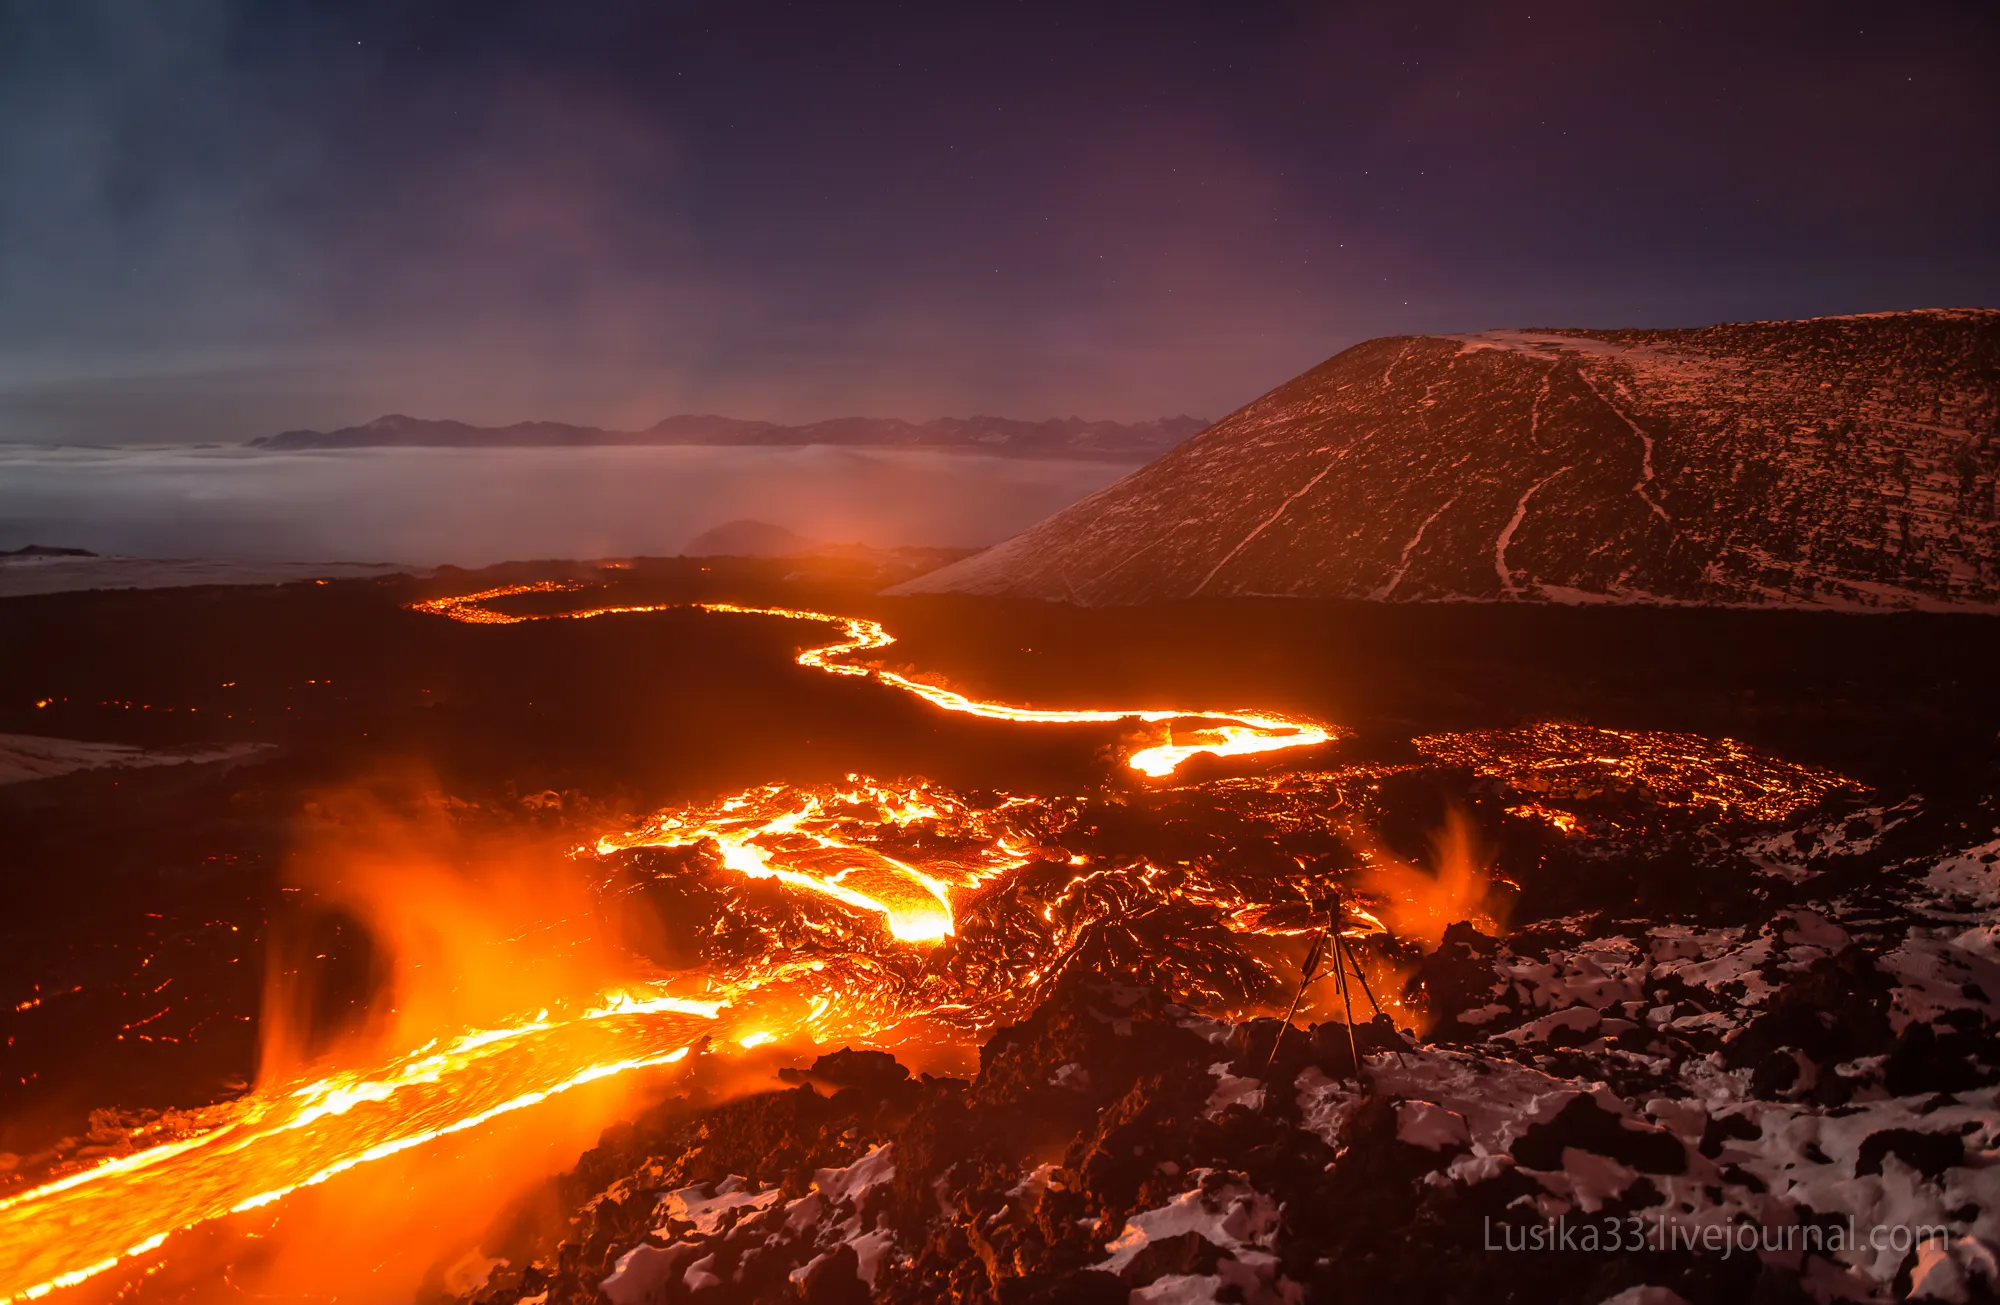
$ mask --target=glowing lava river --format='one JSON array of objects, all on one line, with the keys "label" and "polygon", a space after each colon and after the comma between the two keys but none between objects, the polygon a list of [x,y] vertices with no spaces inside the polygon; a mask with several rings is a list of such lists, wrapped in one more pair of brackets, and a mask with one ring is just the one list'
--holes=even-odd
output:
[{"label": "glowing lava river", "polygon": [[[599,833],[576,856],[627,887],[669,882],[699,887],[704,939],[699,965],[649,971],[622,987],[482,1028],[465,1028],[358,1068],[306,1070],[191,1118],[137,1148],[0,1197],[0,1303],[39,1298],[129,1262],[157,1259],[176,1232],[283,1201],[290,1194],[601,1081],[729,1048],[766,1044],[972,1042],[1021,1011],[1072,959],[1091,951],[1144,971],[1179,997],[1223,1017],[1271,1010],[1323,914],[1312,883],[1330,873],[1357,875],[1356,929],[1431,941],[1450,919],[1488,919],[1484,871],[1468,848],[1423,874],[1378,848],[1366,827],[1366,793],[1405,763],[1207,781],[1184,800],[1226,808],[1262,841],[1242,858],[1094,853],[1090,799],[956,794],[924,782],[864,779],[814,789],[772,784]],[[1168,781],[1191,757],[1247,758],[1317,747],[1341,736],[1334,726],[1257,711],[1164,708],[1057,710],[995,703],[851,660],[894,642],[879,622],[805,610],[695,604],[716,617],[777,619],[833,626],[838,637],[798,653],[800,666],[913,694],[941,710],[1025,725],[1124,725],[1123,766]],[[1838,776],[1760,759],[1691,737],[1555,728],[1510,739],[1472,734],[1416,741],[1417,752],[1483,773],[1532,770],[1538,795],[1574,771],[1644,774],[1670,807],[1675,776],[1708,805],[1756,811],[1793,809],[1841,782]],[[580,584],[518,585],[415,605],[420,613],[491,626],[666,610],[663,606],[599,607],[538,614],[507,609],[507,598],[581,590]],[[1273,851],[1299,831],[1349,849],[1343,856]],[[1538,804],[1517,809],[1569,829],[1576,819]],[[1370,960],[1390,994],[1397,969],[1385,951]]]}]

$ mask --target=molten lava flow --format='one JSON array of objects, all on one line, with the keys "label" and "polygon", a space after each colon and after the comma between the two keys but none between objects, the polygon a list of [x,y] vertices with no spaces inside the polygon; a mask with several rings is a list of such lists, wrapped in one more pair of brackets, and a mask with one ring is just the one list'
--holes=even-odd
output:
[{"label": "molten lava flow", "polygon": [[[695,910],[684,888],[692,881],[715,889],[707,924],[697,924],[710,970],[756,986],[766,1012],[758,1026],[824,1043],[846,1036],[886,1045],[972,1041],[1028,1014],[1044,985],[1081,953],[1101,949],[1122,970],[1137,972],[1217,1013],[1263,1013],[1321,919],[1306,892],[1318,875],[1272,875],[1264,865],[1210,860],[1161,864],[1129,849],[1097,853],[1075,850],[1125,800],[1114,795],[1095,805],[990,794],[978,802],[928,784],[892,784],[852,777],[842,786],[764,786],[703,807],[662,812],[633,833],[602,837],[594,848],[628,893],[636,881],[675,885],[678,911]],[[823,882],[838,866],[891,867],[922,931],[950,926],[934,947],[903,945],[885,901],[857,902]],[[759,868],[790,873],[745,874],[737,867],[746,844],[765,857]],[[1322,776],[1323,784],[1294,794],[1304,804],[1352,776]],[[774,882],[805,891],[773,894],[760,885]],[[949,915],[935,914],[936,891],[951,905]]]},{"label": "molten lava flow", "polygon": [[471,594],[423,601],[411,604],[411,610],[427,614],[441,615],[462,623],[508,625],[543,619],[585,619],[605,615],[639,613],[668,610],[670,605],[612,606],[544,614],[510,614],[494,610],[489,606],[493,601],[528,594],[545,594],[577,592],[587,587],[579,581],[546,581],[503,586]]},{"label": "molten lava flow", "polygon": [[0,1302],[35,1299],[156,1249],[174,1232],[227,1215],[256,1209],[351,1169],[481,1125],[600,1079],[682,1059],[703,1034],[719,1026],[722,1003],[658,996],[627,998],[565,1016],[540,1015],[507,1027],[471,1032],[442,1045],[426,1046],[373,1073],[343,1073],[258,1091],[217,1111],[211,1127],[0,1200]]},{"label": "molten lava flow", "polygon": [[[282,1200],[287,1194],[594,1083],[684,1059],[693,1048],[748,1049],[775,1043],[967,1043],[1028,1012],[1055,978],[1081,963],[1140,975],[1207,1013],[1234,1019],[1281,1009],[1298,982],[1299,963],[1337,896],[1354,932],[1433,940],[1460,919],[1497,931],[1486,854],[1462,812],[1437,836],[1428,868],[1400,860],[1373,837],[1383,779],[1413,765],[1389,763],[1053,798],[959,795],[921,781],[762,786],[704,804],[661,811],[630,831],[598,833],[579,860],[604,895],[665,890],[696,953],[685,970],[597,998],[507,1020],[448,1010],[433,1027],[455,1030],[413,1051],[375,1056],[372,1068],[281,1074],[240,1100],[206,1112],[171,1139],[0,1198],[0,1303],[39,1297],[160,1249],[175,1231]],[[1575,829],[1574,807],[1623,788],[1670,807],[1712,806],[1766,820],[1821,796],[1844,780],[1697,737],[1548,726],[1417,739],[1420,754],[1493,777],[1536,800],[1511,809]],[[839,636],[796,655],[802,667],[884,683],[948,711],[1025,724],[1146,724],[1155,732],[1122,759],[1132,771],[1167,778],[1192,756],[1249,757],[1326,743],[1334,728],[1262,712],[1027,708],[992,702],[848,660],[894,642],[878,621],[796,609],[709,603],[700,610],[828,624]],[[501,611],[500,600],[580,592],[581,583],[552,580],[415,604],[416,610],[466,623],[499,625],[667,610],[667,605],[604,606],[543,613]],[[1400,1023],[1396,961],[1361,947],[1357,962]],[[542,998],[539,978],[506,990],[492,1010]],[[1149,846],[1132,835],[1149,820],[1171,832]],[[429,1035],[397,1030],[397,1052]],[[399,865],[396,901],[407,907],[408,878]],[[563,991],[590,992],[601,976]]]},{"label": "molten lava flow", "polygon": [[878,621],[794,609],[745,607],[726,604],[701,604],[702,610],[813,621],[841,626],[844,638],[835,644],[807,649],[797,656],[798,664],[838,674],[868,677],[911,693],[945,710],[991,719],[1033,724],[1114,723],[1131,719],[1153,724],[1181,721],[1198,722],[1186,742],[1169,742],[1136,749],[1126,759],[1127,766],[1153,777],[1169,776],[1189,757],[1205,753],[1223,757],[1239,757],[1328,743],[1335,735],[1329,727],[1264,713],[1166,709],[1035,709],[984,701],[889,671],[849,665],[833,659],[888,647],[895,640]]},{"label": "molten lava flow", "polygon": [[[1662,806],[1687,809],[1710,808],[1759,820],[1777,820],[1853,782],[1835,772],[1766,756],[1737,741],[1682,733],[1615,730],[1561,722],[1546,722],[1522,728],[1430,736],[1414,741],[1420,753],[1503,781],[1516,789],[1544,795],[1577,797],[1614,788],[1640,792]],[[1554,822],[1567,833],[1574,823]]]},{"label": "molten lava flow", "polygon": [[[914,1018],[990,1022],[993,992],[1018,998],[1020,989],[995,986],[1073,942],[1081,922],[1058,927],[1063,900],[1090,901],[1065,889],[1040,909],[1040,946],[1016,947],[1012,962],[976,956],[952,973],[903,973],[901,959],[845,935],[831,956],[808,960],[776,933],[757,942],[733,964],[710,967],[700,1000],[663,993],[625,997],[568,1017],[536,1016],[422,1048],[382,1068],[259,1088],[192,1134],[0,1199],[0,1302],[35,1298],[158,1248],[173,1232],[228,1214],[256,1209],[357,1166],[472,1128],[589,1082],[678,1059],[704,1033],[746,1047],[800,1035],[865,1037]],[[1035,856],[1004,834],[974,828],[957,854],[903,855],[877,844],[880,830],[936,829],[942,819],[973,828],[983,821],[940,793],[856,780],[846,789],[805,792],[770,785],[705,808],[663,813],[635,831],[601,836],[597,851],[705,847],[743,881],[772,880],[878,921],[893,944],[935,944],[956,934],[952,894],[1027,864]],[[801,651],[798,664],[833,674],[872,678],[954,712],[1037,725],[1140,722],[1184,730],[1131,752],[1126,764],[1147,775],[1165,776],[1193,755],[1246,756],[1326,742],[1328,728],[1263,713],[1166,710],[1055,710],[1008,706],[841,660],[894,642],[879,622],[801,610],[704,603],[701,610],[817,622],[840,630],[838,641]],[[515,615],[490,606],[503,597],[577,592],[580,584],[554,580],[415,604],[416,610],[478,625],[660,611],[655,604]]]},{"label": "molten lava flow", "polygon": [[851,787],[809,792],[773,785],[732,797],[707,808],[661,812],[637,831],[600,837],[595,849],[601,854],[644,847],[692,847],[712,842],[725,867],[753,879],[773,879],[882,917],[891,937],[904,942],[936,942],[954,932],[950,891],[1019,867],[1025,860],[1010,855],[1004,839],[984,853],[981,865],[955,866],[945,879],[909,863],[862,843],[852,831],[858,821],[873,829],[939,818],[943,804],[919,789],[885,786],[850,777]]},{"label": "molten lava flow", "polygon": [[1538,820],[1550,825],[1565,836],[1575,835],[1581,827],[1578,818],[1572,813],[1549,807],[1540,803],[1521,803],[1506,808],[1508,814],[1518,818]]},{"label": "molten lava flow", "polygon": [[[945,710],[990,719],[1031,724],[1111,724],[1129,720],[1169,727],[1169,740],[1134,749],[1125,760],[1130,768],[1155,778],[1171,775],[1187,759],[1204,754],[1227,758],[1254,756],[1326,743],[1337,736],[1333,727],[1262,712],[1185,709],[1039,709],[985,701],[886,670],[848,664],[843,657],[887,648],[896,641],[880,623],[869,618],[837,616],[810,610],[699,602],[690,606],[707,612],[774,617],[832,625],[842,632],[837,642],[805,649],[795,657],[799,665],[839,675],[869,678],[913,694]],[[524,594],[573,592],[584,587],[578,582],[554,581],[500,587],[460,597],[435,599],[411,605],[415,610],[473,624],[508,624],[547,619],[587,619],[605,615],[670,610],[676,605],[609,606],[554,613],[519,614],[496,611],[491,602]],[[1181,731],[1173,730],[1176,722],[1188,722]]]}]

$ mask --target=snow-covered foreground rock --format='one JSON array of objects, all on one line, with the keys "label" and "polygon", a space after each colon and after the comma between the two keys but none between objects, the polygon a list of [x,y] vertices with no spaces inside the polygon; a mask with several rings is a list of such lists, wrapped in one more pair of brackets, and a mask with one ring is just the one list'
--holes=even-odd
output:
[{"label": "snow-covered foreground rock", "polygon": [[483,1301],[1083,1302],[1534,1301],[1576,1305],[1994,1298],[2000,1274],[2000,1041],[1994,1038],[2000,853],[1990,802],[1946,816],[1915,802],[1804,818],[1723,849],[1762,866],[1734,921],[1639,921],[1602,910],[1542,921],[1498,939],[1460,923],[1407,974],[1406,1001],[1427,1029],[1419,1040],[1380,1020],[1358,1027],[1359,1074],[1341,1024],[1291,1030],[1272,1050],[1277,1021],[1216,1022],[1110,973],[1061,982],[1028,1019],[987,1042],[974,1081],[912,1077],[883,1052],[841,1051],[792,1076],[797,1086],[712,1106],[677,1101],[607,1138],[561,1188],[572,1214],[558,1227],[482,1248],[503,1260],[471,1296]]}]

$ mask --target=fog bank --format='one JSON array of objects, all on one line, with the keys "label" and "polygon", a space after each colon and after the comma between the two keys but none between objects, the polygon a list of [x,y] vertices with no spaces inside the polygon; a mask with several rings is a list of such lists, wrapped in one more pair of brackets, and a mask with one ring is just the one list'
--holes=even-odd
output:
[{"label": "fog bank", "polygon": [[1000,458],[968,453],[814,447],[793,448],[378,449],[280,454],[234,448],[105,449],[0,447],[0,550],[35,543],[138,557],[199,557],[233,561],[384,562],[478,566],[511,559],[676,554],[697,532],[743,517],[777,523],[813,539],[878,545],[981,546],[995,542],[1130,471],[1128,464]]}]

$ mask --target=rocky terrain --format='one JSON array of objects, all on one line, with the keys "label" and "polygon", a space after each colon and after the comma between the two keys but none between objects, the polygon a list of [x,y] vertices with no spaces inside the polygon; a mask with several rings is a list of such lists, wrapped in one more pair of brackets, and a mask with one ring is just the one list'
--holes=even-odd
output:
[{"label": "rocky terrain", "polygon": [[824,445],[955,449],[1024,457],[1147,458],[1159,455],[1202,429],[1207,423],[1187,415],[1133,423],[1063,418],[1024,420],[997,417],[941,418],[919,423],[896,418],[847,417],[795,425],[704,415],[675,415],[637,432],[551,422],[524,422],[502,427],[483,427],[456,421],[387,415],[361,425],[329,431],[294,430],[251,440],[251,446],[279,450],[379,447],[513,447],[627,445],[773,446]]},{"label": "rocky terrain", "polygon": [[1395,1300],[1650,1305],[1912,1299],[1989,1301],[2000,1288],[2000,1039],[2000,958],[1991,921],[2000,901],[2000,823],[1990,798],[1942,795],[1873,806],[1849,791],[1781,823],[1708,825],[1630,788],[1517,775],[1484,779],[1487,802],[1532,800],[1507,833],[1520,920],[1502,937],[1460,922],[1403,970],[1406,1035],[1381,1018],[1347,1029],[1205,1019],[1106,945],[1057,976],[1030,1015],[987,1040],[971,1080],[913,1076],[882,1051],[841,1051],[787,1073],[792,1087],[723,1101],[702,1085],[611,1132],[541,1204],[433,1274],[432,1295],[485,1302],[1267,1302]]},{"label": "rocky terrain", "polygon": [[1088,604],[1249,595],[1414,600],[1528,600],[1703,603],[1842,607],[1999,607],[2000,311],[1964,309],[1727,325],[1689,330],[1523,330],[1374,340],[1354,347],[1244,407],[1148,466],[981,555],[913,582],[901,591],[997,594]]},{"label": "rocky terrain", "polygon": [[[13,851],[0,1029],[17,1070],[0,1080],[0,1198],[258,1097],[260,997],[274,961],[308,977],[313,1037],[359,1029],[382,961],[369,928],[286,870],[299,848],[346,847],[343,794],[452,865],[528,856],[565,868],[588,843],[591,910],[640,964],[739,977],[769,962],[830,994],[839,1030],[794,1037],[780,996],[770,1041],[751,1048],[741,1025],[659,1030],[686,1058],[653,1069],[581,1166],[489,1225],[505,1199],[440,1149],[385,1160],[374,1188],[319,1187],[321,1205],[285,1201],[176,1235],[78,1297],[180,1304],[242,1295],[412,1299],[523,1300],[1507,1300],[1660,1305],[1990,1293],[1999,832],[1990,617],[1536,605],[1219,602],[1134,608],[874,598],[876,567],[703,557],[258,587],[58,594],[12,600],[0,728],[94,761],[277,744],[226,764],[110,765],[0,785],[0,839]],[[1279,766],[1191,763],[1165,785],[1106,772],[1137,740],[1126,723],[1035,728],[927,709],[866,680],[800,667],[793,623],[691,610],[502,624],[440,620],[411,604],[513,584],[520,613],[718,600],[878,613],[898,635],[899,666],[1012,701],[1268,701],[1354,731]],[[898,943],[873,913],[739,874],[710,846],[605,834],[782,797],[772,775],[846,794],[805,830],[922,865],[1020,864],[956,900],[954,934],[933,948]],[[1358,1076],[1324,963],[1275,1055],[1271,1040],[1334,889],[1390,923],[1355,940],[1373,988],[1356,996]],[[65,1256],[87,1235],[130,1246],[181,1184],[135,1179],[115,1222],[0,1224]],[[470,1212],[451,1232],[383,1238],[430,1217],[404,1173]],[[578,1155],[585,1132],[543,1168],[496,1138],[522,1186]]]}]

